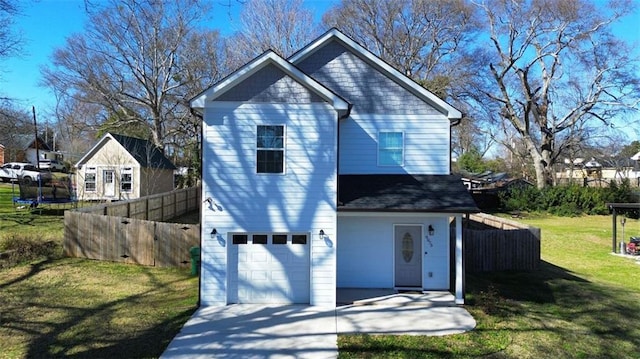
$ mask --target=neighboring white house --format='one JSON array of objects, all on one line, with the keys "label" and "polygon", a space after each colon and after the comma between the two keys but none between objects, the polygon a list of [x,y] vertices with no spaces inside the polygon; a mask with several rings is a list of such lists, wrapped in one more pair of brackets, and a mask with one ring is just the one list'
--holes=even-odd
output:
[{"label": "neighboring white house", "polygon": [[564,159],[564,167],[562,171],[556,172],[556,178],[559,183],[579,183],[585,186],[608,186],[611,182],[615,182],[619,183],[624,180],[629,180],[629,184],[634,187],[640,187],[640,167],[639,163],[640,153],[629,158],[623,157],[596,158],[592,157],[587,162],[584,158],[568,159]]},{"label": "neighboring white house", "polygon": [[45,141],[39,137],[37,138],[32,135],[14,135],[10,137],[9,142],[5,143],[3,147],[4,151],[4,162],[27,162],[36,165],[39,158],[40,160],[47,159],[62,160],[62,155],[58,152],[52,151]]},{"label": "neighboring white house", "polygon": [[168,192],[174,190],[174,173],[175,167],[158,148],[149,141],[141,139],[115,134],[107,133],[76,163],[76,180],[78,200],[120,200],[133,199],[157,193]]},{"label": "neighboring white house", "polygon": [[463,243],[461,222],[464,214],[479,211],[459,176],[450,175],[450,128],[459,122],[462,114],[337,30],[332,29],[286,60],[269,50],[191,100],[191,108],[203,118],[203,178],[201,304],[206,305],[225,305],[231,303],[308,303],[313,305],[336,306],[336,288],[385,288],[453,291],[457,303],[463,303]]}]

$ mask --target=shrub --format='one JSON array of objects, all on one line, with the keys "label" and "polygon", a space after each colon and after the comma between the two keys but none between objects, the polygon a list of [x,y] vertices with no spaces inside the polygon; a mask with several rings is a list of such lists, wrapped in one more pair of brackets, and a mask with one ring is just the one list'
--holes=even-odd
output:
[{"label": "shrub", "polygon": [[43,241],[33,236],[19,235],[12,235],[0,241],[0,268],[4,268],[14,266],[19,263],[44,258],[56,258],[61,256],[61,248],[59,244],[54,241]]},{"label": "shrub", "polygon": [[[597,215],[604,215],[610,213],[605,203],[637,203],[638,195],[631,187],[629,181],[626,180],[619,184],[614,182],[608,187],[603,188],[589,187],[581,187],[575,184],[562,186],[548,187],[541,190],[532,187],[517,189],[501,194],[500,198],[502,208],[507,211],[547,212],[558,216],[576,216],[584,214]],[[639,213],[636,209],[625,214],[636,219]]]}]

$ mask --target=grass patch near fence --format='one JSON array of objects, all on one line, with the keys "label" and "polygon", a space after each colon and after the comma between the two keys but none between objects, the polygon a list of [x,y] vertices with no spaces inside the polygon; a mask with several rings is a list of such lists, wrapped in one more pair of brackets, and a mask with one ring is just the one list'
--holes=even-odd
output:
[{"label": "grass patch near fence", "polygon": [[[610,216],[592,216],[571,218],[547,216],[529,217],[519,221],[542,228],[541,250],[543,262],[539,270],[528,272],[501,272],[468,274],[466,279],[467,291],[467,308],[478,323],[477,328],[469,333],[444,337],[347,335],[339,337],[340,358],[547,358],[640,358],[640,282],[636,278],[640,268],[635,259],[612,255],[611,231],[612,225]],[[640,234],[640,222],[627,219],[624,237]],[[623,234],[618,224],[619,237]]]},{"label": "grass patch near fence", "polygon": [[78,259],[59,259],[50,261],[41,261],[0,271],[0,354],[0,358],[45,358],[64,357],[87,358],[157,358],[196,308],[197,296],[197,278],[190,276],[187,269],[163,269]]},{"label": "grass patch near fence", "polygon": [[0,183],[0,238],[13,235],[29,235],[44,241],[57,240],[61,240],[64,228],[64,223],[63,212],[54,208],[45,209],[41,212],[37,211],[32,211],[27,208],[18,209],[13,207],[13,196],[19,196],[19,189],[16,184],[14,188],[10,183]]},{"label": "grass patch near fence", "polygon": [[167,269],[60,257],[64,226],[63,211],[55,208],[34,211],[13,208],[12,197],[18,189],[12,189],[11,184],[0,184],[0,359],[73,357],[78,358],[157,358],[195,310],[198,294],[198,278],[191,276],[189,269]]},{"label": "grass patch near fence", "polygon": [[27,209],[19,209],[13,206],[12,197],[18,195],[19,189],[17,185],[2,183],[0,187],[0,269],[13,266],[19,263],[34,260],[59,258],[62,253],[62,242],[64,227],[63,211],[48,209],[41,211],[34,211]]}]

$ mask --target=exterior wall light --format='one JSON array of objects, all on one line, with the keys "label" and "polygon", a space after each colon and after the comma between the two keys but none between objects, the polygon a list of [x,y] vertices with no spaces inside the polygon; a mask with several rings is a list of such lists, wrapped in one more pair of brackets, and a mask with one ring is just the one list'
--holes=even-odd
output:
[{"label": "exterior wall light", "polygon": [[433,236],[435,232],[434,227],[431,225],[429,225],[428,228],[428,232],[430,236]]},{"label": "exterior wall light", "polygon": [[319,236],[322,237],[326,236],[325,235],[325,233],[323,229],[322,228],[319,232]]},{"label": "exterior wall light", "polygon": [[216,228],[213,228],[211,232],[211,236],[212,238],[216,238],[218,233]]}]

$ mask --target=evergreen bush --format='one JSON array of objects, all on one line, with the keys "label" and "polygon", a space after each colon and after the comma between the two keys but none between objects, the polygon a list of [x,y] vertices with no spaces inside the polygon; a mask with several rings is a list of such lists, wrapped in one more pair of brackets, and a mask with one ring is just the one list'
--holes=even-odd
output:
[{"label": "evergreen bush", "polygon": [[[620,183],[613,182],[607,187],[600,188],[594,187],[582,187],[574,184],[544,188],[540,190],[535,187],[518,188],[501,194],[500,200],[503,211],[545,212],[560,216],[577,216],[585,214],[594,215],[605,215],[610,213],[605,203],[638,203],[640,198],[640,191],[632,189],[629,181],[625,179]],[[632,210],[625,214],[631,217],[638,218],[638,210]]]}]

